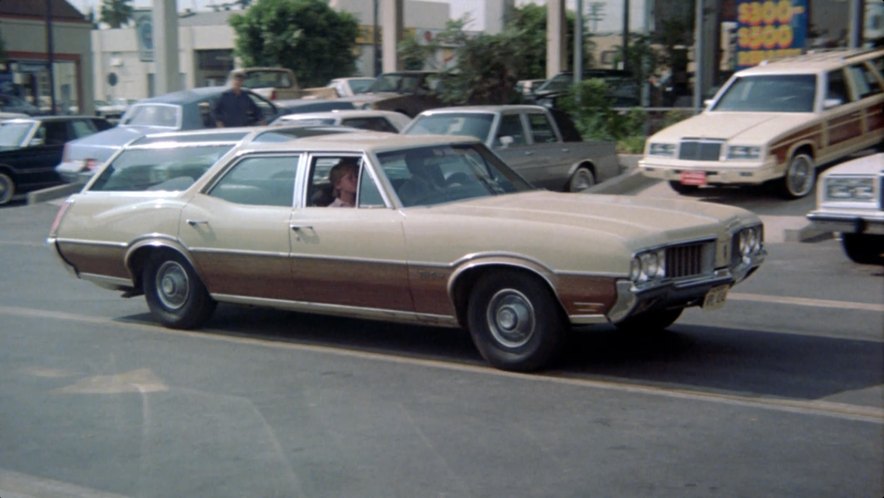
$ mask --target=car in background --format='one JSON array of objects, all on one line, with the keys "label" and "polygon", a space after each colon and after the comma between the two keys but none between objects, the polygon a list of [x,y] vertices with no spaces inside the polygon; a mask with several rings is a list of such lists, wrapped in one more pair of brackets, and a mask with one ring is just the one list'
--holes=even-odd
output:
[{"label": "car in background", "polygon": [[[247,143],[231,149],[209,167],[210,156],[182,157],[181,149],[156,144],[124,150],[79,192],[63,202],[48,235],[48,244],[72,275],[130,296],[143,293],[153,318],[167,327],[186,329],[201,327],[210,319],[218,302],[427,325],[467,328],[483,358],[500,369],[527,371],[546,367],[563,351],[572,325],[609,324],[628,330],[662,329],[672,324],[688,306],[715,309],[723,304],[730,288],[757,270],[765,258],[761,220],[742,208],[688,200],[643,199],[631,196],[573,195],[536,190],[475,138],[362,132],[275,143]],[[329,184],[329,168],[347,163],[358,169],[355,208],[326,207],[313,201],[316,190]]]},{"label": "car in background", "polygon": [[134,99],[116,98],[109,101],[101,100],[97,100],[94,102],[95,106],[95,115],[113,121],[117,121],[123,116],[130,106],[138,101]]},{"label": "car in background", "polygon": [[75,139],[86,137],[110,128],[112,124],[105,119],[91,116],[34,116],[36,117],[11,119],[0,122],[0,205],[8,203],[16,195],[57,185],[63,182],[53,167],[61,160],[65,143]]},{"label": "car in background", "polygon": [[385,110],[397,112],[413,117],[427,109],[439,107],[443,105],[438,93],[443,83],[441,73],[433,71],[400,71],[384,73],[378,76],[368,91],[351,97],[339,99],[352,102],[357,109],[366,109]]},{"label": "car in background", "polygon": [[[583,73],[583,80],[598,79],[604,82],[607,88],[607,95],[612,107],[635,107],[641,105],[641,89],[632,74],[626,71],[609,69],[586,69]],[[531,103],[551,108],[561,108],[561,99],[567,96],[574,85],[574,72],[566,71],[557,74],[534,89],[530,96],[526,100]]]},{"label": "car in background", "polygon": [[511,167],[535,186],[552,190],[575,192],[586,190],[598,182],[607,180],[620,174],[615,142],[594,140],[584,141],[570,118],[563,112],[534,105],[491,105],[487,106],[466,106],[437,108],[421,112],[401,133],[408,135],[437,134],[477,137]]},{"label": "car in background", "polygon": [[878,153],[853,159],[830,168],[821,175],[817,193],[816,209],[807,215],[814,229],[823,232],[833,232],[839,234],[842,246],[847,256],[856,263],[884,265],[884,153]]},{"label": "car in background", "polygon": [[785,199],[801,198],[813,192],[818,167],[842,160],[861,150],[878,145],[884,140],[884,50],[842,49],[808,54],[776,60],[737,72],[729,79],[702,113],[663,129],[647,139],[643,159],[639,161],[639,170],[645,176],[666,181],[676,192],[687,193],[705,186],[773,184]]},{"label": "car in background", "polygon": [[351,77],[347,78],[338,78],[331,80],[327,86],[335,89],[338,97],[350,97],[367,92],[375,81],[375,77]]},{"label": "car in background", "polygon": [[365,110],[335,110],[335,111],[311,113],[299,113],[280,116],[270,125],[339,125],[368,130],[395,133],[399,133],[412,119],[400,113],[389,111]]},{"label": "car in background", "polygon": [[538,88],[548,80],[542,79],[528,79],[516,81],[515,89],[516,91],[523,99],[527,99],[532,97],[537,88]]},{"label": "car in background", "polygon": [[35,116],[45,114],[39,107],[32,104],[20,97],[13,95],[0,94],[0,112],[23,114],[30,116]]},{"label": "car in background", "polygon": [[[117,127],[88,137],[70,142],[65,148],[63,157],[57,165],[56,170],[64,181],[70,182],[81,181],[125,144],[148,133],[214,128],[216,124],[212,111],[215,103],[228,87],[216,86],[180,91],[141,100],[130,106],[120,119]],[[260,115],[255,117],[259,122],[268,123],[282,113],[280,107],[252,92],[244,90],[259,109]]]}]

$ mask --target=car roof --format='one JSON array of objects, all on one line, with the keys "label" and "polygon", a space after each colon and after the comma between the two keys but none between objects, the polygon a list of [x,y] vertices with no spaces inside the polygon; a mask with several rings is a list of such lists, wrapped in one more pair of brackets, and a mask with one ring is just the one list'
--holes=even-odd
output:
[{"label": "car roof", "polygon": [[150,103],[166,103],[183,104],[197,102],[219,95],[228,88],[224,86],[214,86],[210,87],[202,87],[173,92],[140,100],[135,105]]},{"label": "car roof", "polygon": [[448,113],[479,112],[494,113],[508,111],[542,111],[546,108],[537,105],[519,104],[513,104],[511,105],[485,105],[463,106],[456,106],[436,108],[426,110],[420,113],[422,115],[428,115]]},{"label": "car roof", "polygon": [[865,49],[833,49],[835,50],[813,51],[801,55],[768,61],[764,61],[756,66],[739,71],[737,75],[769,74],[786,73],[797,74],[820,73],[840,68],[849,63],[853,63],[884,56],[884,50],[878,49],[873,50]]},{"label": "car roof", "polygon": [[62,121],[85,120],[83,119],[92,120],[99,120],[104,121],[105,119],[97,116],[81,115],[62,115],[60,116],[39,116],[16,118],[3,120],[3,122],[35,122],[39,121],[43,122]]},{"label": "car roof", "polygon": [[372,117],[383,116],[406,116],[404,114],[393,111],[364,109],[335,109],[328,111],[320,112],[298,113],[294,113],[282,115],[277,119],[298,120],[304,120],[330,118]]},{"label": "car roof", "polygon": [[279,143],[264,142],[247,144],[242,150],[246,151],[290,151],[296,143],[298,151],[322,151],[326,152],[349,151],[360,149],[368,152],[379,153],[385,151],[430,146],[452,144],[481,143],[478,139],[471,137],[440,135],[402,135],[380,132],[361,131],[359,132],[323,135],[311,137],[309,139]]}]

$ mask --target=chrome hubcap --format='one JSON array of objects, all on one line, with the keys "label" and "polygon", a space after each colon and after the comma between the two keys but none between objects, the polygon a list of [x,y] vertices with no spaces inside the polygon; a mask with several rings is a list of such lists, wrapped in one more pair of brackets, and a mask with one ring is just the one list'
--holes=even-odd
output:
[{"label": "chrome hubcap", "polygon": [[179,263],[172,261],[167,261],[162,264],[158,270],[156,278],[157,288],[157,295],[162,304],[167,308],[174,310],[180,308],[186,303],[189,296],[189,279],[186,271]]},{"label": "chrome hubcap", "polygon": [[523,346],[529,342],[534,333],[536,323],[535,312],[530,300],[522,293],[513,289],[505,289],[498,292],[491,298],[487,312],[487,317],[489,329],[495,340],[500,344],[509,348],[517,348]]},{"label": "chrome hubcap", "polygon": [[791,193],[798,195],[803,195],[809,190],[812,179],[812,171],[811,166],[806,159],[800,158],[793,161],[789,171],[788,180]]}]

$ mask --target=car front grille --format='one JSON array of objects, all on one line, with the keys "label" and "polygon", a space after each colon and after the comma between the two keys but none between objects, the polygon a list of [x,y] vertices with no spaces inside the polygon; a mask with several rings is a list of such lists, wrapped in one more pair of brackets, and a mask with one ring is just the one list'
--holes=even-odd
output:
[{"label": "car front grille", "polygon": [[703,161],[719,161],[721,150],[724,141],[720,140],[713,140],[688,138],[681,141],[679,149],[679,159]]},{"label": "car front grille", "polygon": [[710,241],[666,247],[666,274],[668,278],[683,278],[694,277],[709,274],[713,271],[714,263],[714,242]]}]

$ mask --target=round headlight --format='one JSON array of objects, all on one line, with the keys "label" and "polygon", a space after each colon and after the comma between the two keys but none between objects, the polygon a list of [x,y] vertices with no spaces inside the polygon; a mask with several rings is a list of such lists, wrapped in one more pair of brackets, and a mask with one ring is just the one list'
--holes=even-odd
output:
[{"label": "round headlight", "polygon": [[639,259],[637,256],[632,259],[630,266],[630,279],[634,282],[639,282],[641,277],[641,264]]}]

